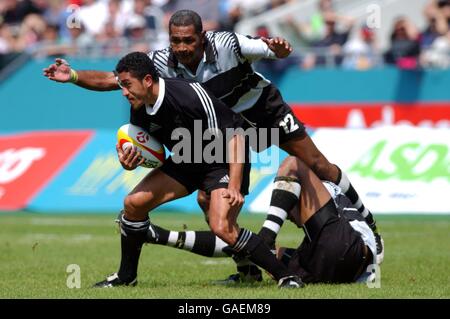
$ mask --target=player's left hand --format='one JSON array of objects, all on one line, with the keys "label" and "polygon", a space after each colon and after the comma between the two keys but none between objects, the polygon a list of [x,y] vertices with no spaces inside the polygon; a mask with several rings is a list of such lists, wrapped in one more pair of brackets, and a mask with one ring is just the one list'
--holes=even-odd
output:
[{"label": "player's left hand", "polygon": [[71,68],[69,63],[65,60],[61,58],[56,58],[55,63],[44,69],[43,70],[43,75],[53,81],[65,83],[70,81],[71,73]]},{"label": "player's left hand", "polygon": [[222,192],[222,197],[224,198],[228,198],[228,201],[231,206],[241,206],[244,202],[244,198],[242,194],[240,193],[239,189],[229,187]]},{"label": "player's left hand", "polygon": [[126,148],[124,152],[118,143],[117,145],[116,143],[116,152],[117,150],[119,160],[123,168],[127,170],[133,170],[135,169],[142,164],[145,160],[142,156],[141,152],[137,150],[138,149],[134,146]]},{"label": "player's left hand", "polygon": [[273,51],[278,58],[285,58],[290,55],[290,54],[293,50],[291,44],[285,39],[280,37],[276,37],[268,39],[269,38],[262,37],[261,40],[265,42],[269,48],[269,49]]}]

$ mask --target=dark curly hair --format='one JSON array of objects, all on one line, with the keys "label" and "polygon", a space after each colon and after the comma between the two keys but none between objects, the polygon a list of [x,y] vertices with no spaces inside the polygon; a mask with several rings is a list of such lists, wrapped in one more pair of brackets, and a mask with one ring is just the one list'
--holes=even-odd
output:
[{"label": "dark curly hair", "polygon": [[201,17],[195,12],[191,10],[179,10],[174,13],[171,17],[169,21],[169,33],[172,25],[177,26],[188,26],[193,25],[196,33],[200,34],[203,30]]},{"label": "dark curly hair", "polygon": [[129,72],[132,76],[141,80],[148,74],[152,77],[153,81],[158,82],[158,73],[152,61],[148,56],[148,55],[142,52],[133,52],[126,55],[120,59],[116,66],[115,71],[118,73],[125,72]]}]

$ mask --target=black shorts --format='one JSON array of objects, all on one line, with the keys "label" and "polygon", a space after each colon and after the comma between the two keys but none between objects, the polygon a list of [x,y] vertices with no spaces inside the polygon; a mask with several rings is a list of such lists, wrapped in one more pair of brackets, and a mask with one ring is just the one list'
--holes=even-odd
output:
[{"label": "black shorts", "polygon": [[[208,194],[215,189],[228,187],[229,177],[229,164],[209,164],[197,163],[193,164],[189,163],[174,163],[171,157],[169,157],[160,168],[163,172],[177,181],[184,186],[191,193],[197,190],[203,190]],[[243,195],[247,195],[249,190],[249,184],[251,163],[245,163],[244,168],[241,187],[240,191]]]},{"label": "black shorts", "polygon": [[[267,141],[262,142],[259,143],[258,152],[263,150],[271,145],[281,145],[290,140],[304,137],[306,133],[304,124],[296,118],[291,108],[283,99],[279,91],[274,85],[270,84],[269,86],[265,87],[259,99],[253,107],[240,113],[245,121],[245,128],[253,127],[258,128],[268,128]],[[272,136],[270,128],[276,128],[279,136],[278,140]]]},{"label": "black shorts", "polygon": [[364,253],[370,251],[365,245],[359,233],[351,227],[348,219],[338,217],[336,209],[332,199],[327,204],[308,220],[304,226],[305,232],[305,238],[302,243],[293,254],[288,265],[289,270],[300,276],[305,283],[346,283],[355,282],[371,257]]}]

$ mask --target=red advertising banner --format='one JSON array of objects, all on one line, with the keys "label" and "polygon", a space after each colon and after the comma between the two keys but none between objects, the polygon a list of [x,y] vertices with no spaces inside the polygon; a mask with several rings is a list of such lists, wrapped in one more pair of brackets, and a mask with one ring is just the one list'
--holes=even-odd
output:
[{"label": "red advertising banner", "polygon": [[409,125],[425,127],[450,128],[450,102],[446,103],[419,103],[409,104],[391,103],[380,104],[343,104],[339,105],[321,104],[308,105],[300,104],[292,104],[293,110],[297,117],[309,127],[334,127],[361,128],[376,127],[389,125]]},{"label": "red advertising banner", "polygon": [[94,134],[90,131],[53,131],[51,132],[37,132],[0,136],[0,210],[16,210],[24,208],[34,195],[54,177],[89,139]]}]

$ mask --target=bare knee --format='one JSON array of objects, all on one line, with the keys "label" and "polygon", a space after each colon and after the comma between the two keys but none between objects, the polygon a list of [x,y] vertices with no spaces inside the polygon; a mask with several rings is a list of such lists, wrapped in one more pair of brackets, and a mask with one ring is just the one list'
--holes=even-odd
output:
[{"label": "bare knee", "polygon": [[136,219],[141,219],[147,216],[150,209],[151,203],[153,199],[153,195],[152,194],[137,192],[139,193],[130,194],[124,198],[124,204],[125,216],[129,218]]},{"label": "bare knee", "polygon": [[198,191],[197,198],[197,202],[200,207],[205,214],[209,211],[209,208],[210,198],[206,193],[202,191]]},{"label": "bare knee", "polygon": [[293,156],[288,156],[282,163],[277,173],[277,176],[280,176],[294,178],[300,181],[306,178],[313,169],[311,168],[300,159]]},{"label": "bare knee", "polygon": [[335,182],[337,179],[339,172],[336,166],[328,161],[322,154],[318,154],[309,158],[309,163],[308,165],[304,162],[298,158],[293,156],[289,156],[283,161],[278,170],[277,176],[283,176],[296,178],[300,181],[308,175],[310,171],[313,171],[320,179]]},{"label": "bare knee", "polygon": [[299,178],[299,166],[300,160],[297,158],[293,156],[288,156],[282,163],[279,168],[277,172],[277,176],[283,176],[290,177]]}]

